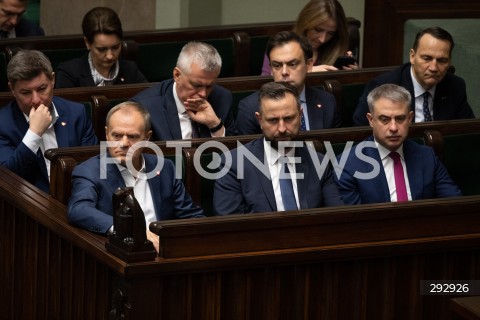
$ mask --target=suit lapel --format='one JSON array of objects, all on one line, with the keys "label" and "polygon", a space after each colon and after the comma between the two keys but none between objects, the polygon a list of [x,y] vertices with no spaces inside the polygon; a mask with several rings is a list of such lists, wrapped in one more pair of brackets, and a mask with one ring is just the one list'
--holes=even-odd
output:
[{"label": "suit lapel", "polygon": [[[272,211],[277,211],[277,209],[275,197],[271,179],[267,178],[260,170],[254,169],[256,174],[262,190],[267,201],[270,206]],[[263,143],[263,138],[260,138],[252,142],[252,152],[262,163],[266,163],[264,150]],[[249,161],[244,163],[248,163],[253,166]],[[268,168],[268,163],[267,166]]]},{"label": "suit lapel", "polygon": [[314,167],[306,164],[308,157],[310,156],[307,151],[304,147],[301,148],[296,148],[296,157],[298,157],[302,160],[298,163],[296,163],[296,175],[303,173],[303,179],[297,179],[297,188],[299,200],[300,208],[298,209],[309,208],[308,201],[308,187],[309,177],[317,173],[311,173],[309,169]]},{"label": "suit lapel", "polygon": [[324,129],[324,109],[322,106],[321,101],[318,101],[316,96],[312,93],[315,93],[306,86],[305,93],[305,97],[306,101],[308,118],[310,127],[310,130],[320,129]]},{"label": "suit lapel", "polygon": [[[153,177],[148,179],[148,182],[154,206],[154,210],[157,218],[157,220],[161,220],[160,214],[161,212],[161,199],[160,195],[161,185],[162,178],[161,180],[159,173]],[[156,157],[151,157],[145,153],[144,155],[145,163],[145,167],[146,173],[152,172],[156,166],[156,160],[155,162]]]},{"label": "suit lapel", "polygon": [[116,164],[112,163],[110,163],[106,165],[107,175],[106,183],[108,184],[113,194],[117,188],[125,188],[126,186],[123,178]]},{"label": "suit lapel", "polygon": [[423,160],[420,153],[415,153],[413,149],[411,144],[416,142],[406,140],[403,145],[403,149],[407,170],[407,174],[409,182],[410,189],[412,200],[423,199],[423,176],[421,162],[422,164]]},{"label": "suit lapel", "polygon": [[[18,105],[15,100],[12,105],[13,116],[15,124],[15,128],[18,128],[20,134],[19,137],[19,142],[22,140],[28,130],[29,126],[28,122],[27,122],[23,113],[20,109]],[[38,164],[42,174],[48,183],[48,174],[46,165],[45,160],[42,153],[39,148],[35,156],[38,158]]]},{"label": "suit lapel", "polygon": [[[377,194],[379,200],[374,202],[389,202],[391,201],[389,188],[388,185],[384,168],[377,148],[365,148],[364,153],[368,156],[376,160],[380,167],[380,171],[377,177],[372,181],[375,188],[379,194]],[[370,137],[369,140],[373,142],[373,137]],[[376,191],[372,191],[372,193],[374,192]]]},{"label": "suit lapel", "polygon": [[[173,139],[173,140],[177,140],[182,139],[182,135],[181,131],[180,122],[178,117],[178,113],[174,97],[173,96],[173,85],[171,90],[167,91],[167,93],[164,98],[163,104],[164,112],[166,120],[166,124]],[[167,138],[163,140],[168,140]]]},{"label": "suit lapel", "polygon": [[449,109],[447,106],[449,102],[449,100],[446,94],[444,93],[446,93],[448,89],[445,85],[445,81],[442,81],[436,86],[435,93],[433,104],[433,120],[440,119],[447,119],[448,117],[445,113],[444,111]]},{"label": "suit lapel", "polygon": [[20,109],[15,100],[12,104],[12,111],[14,115],[14,120],[16,124],[15,127],[16,129],[17,127],[20,132],[20,141],[21,141],[28,130],[29,126],[28,122],[27,122],[23,113]]},{"label": "suit lapel", "polygon": [[69,124],[67,120],[68,120],[65,113],[65,109],[62,107],[60,103],[56,103],[54,102],[59,117],[58,118],[54,125],[54,129],[56,137],[58,147],[68,147],[69,145],[68,140],[69,142],[69,133],[68,126],[73,124]]}]

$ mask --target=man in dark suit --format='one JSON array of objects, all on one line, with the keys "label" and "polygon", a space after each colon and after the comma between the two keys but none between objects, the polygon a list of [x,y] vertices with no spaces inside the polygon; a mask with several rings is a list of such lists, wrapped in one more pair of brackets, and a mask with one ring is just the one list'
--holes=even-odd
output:
[{"label": "man in dark suit", "polygon": [[452,36],[445,30],[439,27],[432,27],[419,32],[410,51],[410,62],[374,79],[368,83],[352,117],[355,126],[368,125],[367,115],[368,111],[367,97],[370,91],[381,84],[390,83],[402,86],[409,91],[412,99],[413,122],[419,122],[437,120],[450,120],[471,118],[475,117],[467,99],[465,83],[463,79],[448,72],[451,65],[451,60],[454,43]]},{"label": "man in dark suit", "polygon": [[13,38],[18,37],[41,36],[45,34],[43,29],[34,23],[33,23],[22,17],[27,7],[27,0],[0,0],[0,38]]},{"label": "man in dark suit", "polygon": [[[296,140],[300,128],[301,116],[301,109],[297,89],[293,85],[283,82],[271,82],[262,86],[259,92],[260,108],[256,115],[265,136],[252,141],[222,156],[223,165],[228,164],[227,158],[231,157],[232,161],[229,168],[224,175],[221,169],[214,188],[214,210],[217,215],[224,215],[236,213],[246,213],[280,211],[342,205],[343,203],[334,180],[330,166],[322,169],[323,155],[318,154],[313,148],[308,148],[301,142]],[[292,145],[296,142],[298,147]]]},{"label": "man in dark suit", "polygon": [[190,42],[183,47],[173,71],[173,79],[166,80],[141,92],[131,99],[142,104],[151,114],[153,131],[152,140],[170,140],[187,139],[203,137],[219,137],[236,134],[233,117],[231,110],[232,98],[231,92],[222,87],[215,84],[221,69],[221,57],[213,46],[200,42]]},{"label": "man in dark suit", "polygon": [[[336,106],[336,102],[333,95],[320,89],[305,86],[305,79],[308,72],[311,71],[313,64],[313,50],[308,40],[290,31],[283,31],[271,37],[268,42],[266,52],[269,58],[274,81],[282,81],[289,82],[295,86],[300,94],[300,99],[302,107],[302,117],[301,130],[311,130],[329,128],[340,127],[341,123],[341,118]],[[262,131],[255,115],[259,108],[258,101],[258,91],[239,101],[238,109],[238,113],[235,124],[238,134],[260,134]]]},{"label": "man in dark suit", "polygon": [[11,60],[7,67],[7,73],[10,89],[16,99],[0,110],[0,164],[48,193],[49,189],[50,161],[44,158],[44,151],[51,148],[80,146],[97,144],[98,142],[93,130],[92,124],[86,113],[85,108],[82,104],[68,101],[58,97],[53,97],[54,75],[50,62],[44,54],[38,51],[19,51]]},{"label": "man in dark suit", "polygon": [[374,135],[340,155],[338,163],[342,163],[342,172],[337,181],[341,194],[347,204],[357,204],[404,201],[455,196],[462,196],[461,192],[449,176],[446,169],[436,156],[432,148],[417,143],[407,139],[410,124],[413,118],[413,113],[410,109],[411,95],[405,88],[394,84],[383,84],[370,92],[367,99],[370,113],[366,114]]},{"label": "man in dark suit", "polygon": [[[146,222],[150,223],[154,221],[180,218],[203,217],[203,210],[193,204],[192,199],[186,192],[182,180],[175,177],[175,169],[172,162],[159,156],[148,154],[142,154],[142,146],[134,151],[130,147],[137,147],[135,143],[148,141],[151,136],[150,114],[136,102],[127,101],[116,106],[109,111],[106,121],[106,136],[108,144],[108,151],[102,149],[101,154],[86,161],[75,167],[72,174],[72,194],[68,204],[68,218],[71,223],[87,230],[104,234],[112,230],[113,222],[113,211],[112,196],[117,188],[133,187],[135,196],[145,215]],[[147,229],[147,237],[153,241],[158,251],[158,238]]]}]

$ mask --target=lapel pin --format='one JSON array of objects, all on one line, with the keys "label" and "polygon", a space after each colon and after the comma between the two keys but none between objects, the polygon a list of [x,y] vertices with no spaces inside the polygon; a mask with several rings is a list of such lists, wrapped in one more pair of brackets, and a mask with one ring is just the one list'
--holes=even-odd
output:
[{"label": "lapel pin", "polygon": [[62,126],[66,126],[66,122],[63,122],[62,120],[61,124]]},{"label": "lapel pin", "polygon": [[321,104],[317,104],[317,108],[321,108],[323,106]]},{"label": "lapel pin", "polygon": [[160,171],[156,171],[156,175],[159,176],[160,175]]}]

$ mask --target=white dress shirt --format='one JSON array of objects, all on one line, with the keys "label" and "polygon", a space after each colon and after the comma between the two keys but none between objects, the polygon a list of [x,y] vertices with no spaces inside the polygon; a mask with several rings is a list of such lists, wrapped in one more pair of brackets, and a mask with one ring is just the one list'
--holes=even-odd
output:
[{"label": "white dress shirt", "polygon": [[[419,83],[416,79],[413,73],[413,66],[410,71],[414,89],[414,97],[412,97],[415,103],[414,108],[415,106],[415,121],[416,123],[420,122],[424,122],[425,120],[423,109],[423,104],[424,100],[423,95],[426,90]],[[428,106],[429,106],[430,115],[434,118],[433,109],[433,100],[435,93],[436,85],[428,91],[430,93],[429,102]]]},{"label": "white dress shirt", "polygon": [[[125,167],[117,163],[118,170],[119,169],[122,176],[127,187],[133,187],[135,197],[137,200],[144,214],[147,228],[147,230],[150,223],[157,221],[153,200],[151,192],[146,175],[141,175],[137,178]],[[142,166],[139,172],[145,172],[145,162],[142,156]]]},{"label": "white dress shirt", "polygon": [[270,175],[275,197],[277,207],[277,211],[285,211],[282,198],[279,180],[282,168],[282,164],[279,160],[281,157],[286,156],[288,160],[287,165],[292,178],[292,183],[296,201],[298,209],[301,209],[300,206],[297,187],[297,181],[295,178],[296,170],[294,161],[295,149],[293,148],[284,155],[280,154],[278,151],[271,147],[270,143],[264,139],[264,145],[265,157],[267,161],[269,169]]},{"label": "white dress shirt", "polygon": [[[397,200],[396,187],[394,173],[394,161],[389,155],[391,151],[387,149],[375,141],[382,163],[387,181],[391,202],[396,202]],[[403,151],[403,143],[396,151],[400,156],[403,169],[404,176],[406,188],[407,192],[408,200],[412,200],[409,182]]]}]

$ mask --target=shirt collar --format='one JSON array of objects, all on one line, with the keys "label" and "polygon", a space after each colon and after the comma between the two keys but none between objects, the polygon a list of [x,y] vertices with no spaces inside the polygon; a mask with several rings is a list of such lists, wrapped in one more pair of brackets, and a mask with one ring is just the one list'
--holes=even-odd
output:
[{"label": "shirt collar", "polygon": [[[392,151],[389,150],[377,142],[375,138],[374,141],[380,156],[380,159],[383,160],[387,157],[389,156],[389,155]],[[399,154],[402,159],[404,159],[403,148],[403,142],[402,145],[396,150],[394,151],[397,152]]]},{"label": "shirt collar", "polygon": [[183,103],[178,96],[176,88],[176,82],[174,82],[173,87],[173,94],[177,109],[178,114],[182,114],[186,112],[186,111],[185,107]]},{"label": "shirt collar", "polygon": [[270,141],[267,141],[264,137],[263,142],[264,146],[265,156],[269,165],[273,165],[277,162],[280,157],[286,156],[287,158],[294,157],[295,152],[295,148],[291,148],[285,155],[280,154],[277,150],[272,147]]},{"label": "shirt collar", "polygon": [[304,86],[302,91],[301,92],[299,96],[299,98],[301,102],[302,103],[306,103],[305,88],[305,86]]},{"label": "shirt collar", "polygon": [[[126,166],[124,166],[117,162],[116,164],[119,170],[122,175],[127,174],[135,178],[137,178],[139,177],[135,177]],[[142,154],[141,160],[142,158],[142,163],[141,168],[139,171],[140,173],[144,173],[146,170],[145,165],[145,161],[143,156]]]}]

